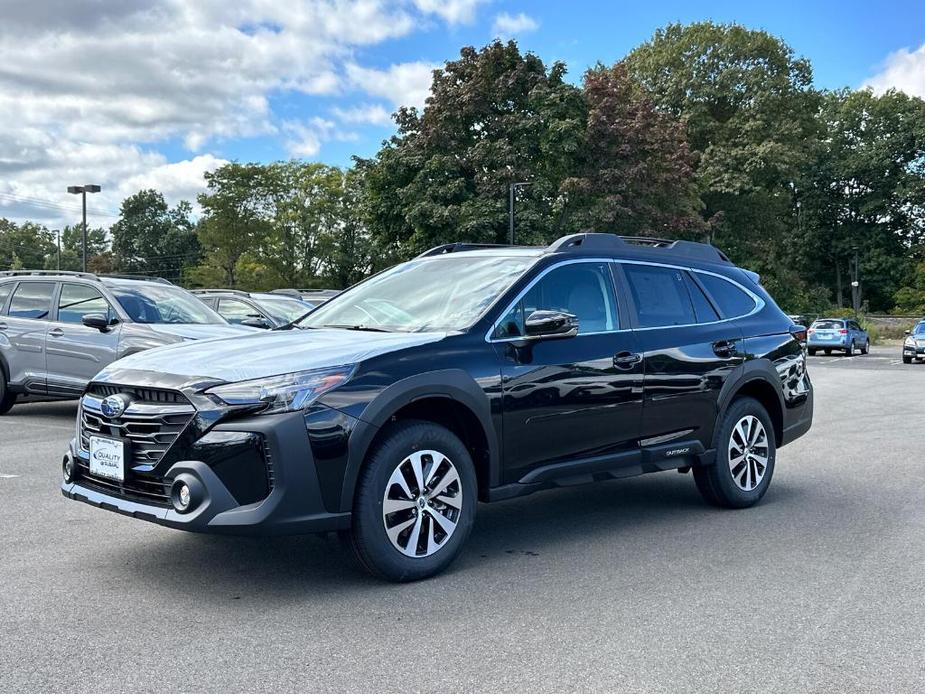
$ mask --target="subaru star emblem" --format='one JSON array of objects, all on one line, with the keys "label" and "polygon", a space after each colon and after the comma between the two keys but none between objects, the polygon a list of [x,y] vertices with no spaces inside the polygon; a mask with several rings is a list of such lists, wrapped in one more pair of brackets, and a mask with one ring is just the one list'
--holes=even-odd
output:
[{"label": "subaru star emblem", "polygon": [[118,417],[124,412],[129,403],[128,398],[124,395],[119,394],[106,397],[102,402],[100,408],[103,415],[110,419]]}]

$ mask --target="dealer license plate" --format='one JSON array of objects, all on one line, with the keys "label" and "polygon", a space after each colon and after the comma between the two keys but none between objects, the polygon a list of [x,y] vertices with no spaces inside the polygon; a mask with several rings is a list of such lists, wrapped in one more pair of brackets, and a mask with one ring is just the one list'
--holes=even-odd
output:
[{"label": "dealer license plate", "polygon": [[89,450],[90,454],[89,469],[91,474],[124,482],[125,474],[125,447],[122,441],[101,437],[91,436],[89,442]]}]

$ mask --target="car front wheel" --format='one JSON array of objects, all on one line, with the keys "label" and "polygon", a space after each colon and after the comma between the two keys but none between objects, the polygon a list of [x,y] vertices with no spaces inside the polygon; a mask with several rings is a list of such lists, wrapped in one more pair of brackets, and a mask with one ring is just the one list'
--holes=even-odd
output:
[{"label": "car front wheel", "polygon": [[714,505],[727,508],[744,508],[756,504],[766,493],[774,471],[776,452],[773,425],[765,408],[756,399],[745,397],[736,400],[730,405],[714,437],[716,456],[715,464],[704,467],[694,468],[694,476],[699,491],[706,501]]},{"label": "car front wheel", "polygon": [[2,366],[0,367],[0,415],[6,414],[12,408],[16,401],[17,394],[10,392],[5,376]]},{"label": "car front wheel", "polygon": [[368,458],[361,474],[356,493],[351,534],[353,548],[362,565],[374,575],[396,582],[419,580],[442,572],[458,555],[473,525],[477,501],[477,486],[474,466],[468,450],[454,434],[442,426],[424,421],[406,421],[395,424]]},{"label": "car front wheel", "polygon": [[869,353],[870,344],[869,339],[865,341],[865,342],[861,349],[861,354],[866,355]]},{"label": "car front wheel", "polygon": [[904,364],[911,364],[912,362],[912,357],[910,356],[903,355],[902,360]]}]

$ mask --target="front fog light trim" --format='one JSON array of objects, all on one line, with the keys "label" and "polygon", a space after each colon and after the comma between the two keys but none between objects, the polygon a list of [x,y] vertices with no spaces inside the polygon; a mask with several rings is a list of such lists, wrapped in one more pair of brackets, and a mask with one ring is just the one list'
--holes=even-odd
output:
[{"label": "front fog light trim", "polygon": [[199,479],[192,475],[187,473],[182,473],[175,478],[170,487],[170,502],[176,512],[183,514],[188,513],[200,505],[205,498],[205,491],[203,486]]}]

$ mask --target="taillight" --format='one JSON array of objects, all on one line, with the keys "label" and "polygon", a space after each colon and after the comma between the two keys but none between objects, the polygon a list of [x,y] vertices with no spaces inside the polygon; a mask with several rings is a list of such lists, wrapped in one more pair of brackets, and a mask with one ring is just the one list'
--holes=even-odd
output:
[{"label": "taillight", "polygon": [[841,329],[837,332],[840,332],[838,333],[844,335],[848,334],[848,330],[846,329]]},{"label": "taillight", "polygon": [[790,332],[793,337],[797,340],[801,342],[806,341],[807,332],[805,326],[793,325],[790,328]]}]

